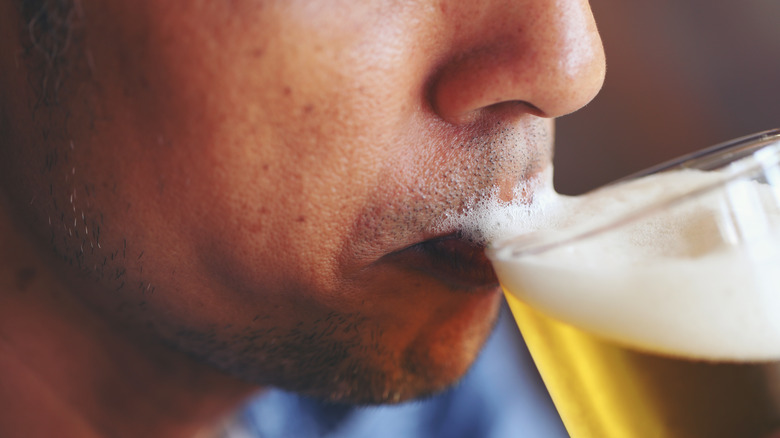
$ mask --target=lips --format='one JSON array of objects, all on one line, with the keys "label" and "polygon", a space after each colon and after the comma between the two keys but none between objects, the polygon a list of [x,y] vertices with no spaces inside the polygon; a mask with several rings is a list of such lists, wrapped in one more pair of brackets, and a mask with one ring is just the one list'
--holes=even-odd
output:
[{"label": "lips", "polygon": [[466,290],[487,289],[495,289],[499,284],[491,264],[485,255],[483,246],[474,244],[460,237],[456,234],[426,240],[387,255],[385,259],[404,268],[419,272],[433,277],[454,288]]}]

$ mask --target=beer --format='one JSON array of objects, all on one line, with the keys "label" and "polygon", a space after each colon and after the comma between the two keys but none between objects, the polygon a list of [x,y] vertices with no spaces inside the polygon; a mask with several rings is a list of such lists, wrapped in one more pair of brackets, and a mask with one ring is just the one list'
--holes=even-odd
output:
[{"label": "beer", "polygon": [[761,438],[780,425],[780,361],[758,361],[752,362],[712,361],[646,352],[602,338],[554,319],[530,307],[507,292],[507,300],[538,368],[570,435],[576,438],[633,438]]},{"label": "beer", "polygon": [[[523,238],[524,244],[500,243],[489,251],[512,311],[548,389],[571,436],[601,438],[661,437],[700,438],[760,438],[780,426],[780,198],[773,186],[739,177],[722,184],[723,174],[688,170],[649,176],[624,185],[602,190],[567,208],[567,216],[557,223],[559,229]],[[684,190],[698,193],[677,201],[644,208]]]}]

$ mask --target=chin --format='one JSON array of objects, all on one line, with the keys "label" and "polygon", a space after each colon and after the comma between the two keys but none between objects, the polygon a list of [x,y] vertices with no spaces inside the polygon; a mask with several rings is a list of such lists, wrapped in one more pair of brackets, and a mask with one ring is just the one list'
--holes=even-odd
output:
[{"label": "chin", "polygon": [[364,367],[362,372],[353,373],[354,380],[344,382],[328,394],[318,394],[333,402],[366,405],[394,404],[416,399],[428,398],[446,390],[456,384],[467,372],[476,359],[496,324],[501,301],[500,289],[494,288],[470,295],[468,300],[454,300],[452,305],[438,309],[428,323],[420,328],[411,342],[394,352],[391,347],[366,362],[370,368]]},{"label": "chin", "polygon": [[[500,288],[492,283],[476,287],[454,286],[429,273],[386,262],[362,271],[334,291],[314,291],[310,288],[293,289],[275,295],[279,301],[248,304],[235,311],[245,317],[220,320],[220,324],[173,326],[169,318],[161,332],[175,347],[224,372],[255,385],[277,388],[332,402],[365,405],[387,404],[428,397],[445,390],[458,382],[474,362],[494,327],[502,299]],[[301,300],[301,296],[330,298]],[[237,320],[251,321],[236,325]]]}]

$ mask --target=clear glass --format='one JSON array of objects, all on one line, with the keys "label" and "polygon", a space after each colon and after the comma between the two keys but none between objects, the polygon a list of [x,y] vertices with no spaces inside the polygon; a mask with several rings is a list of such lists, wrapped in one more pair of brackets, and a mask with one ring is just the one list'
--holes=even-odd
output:
[{"label": "clear glass", "polygon": [[[514,315],[548,389],[572,438],[653,437],[708,437],[759,438],[780,426],[780,129],[724,143],[641,172],[582,196],[576,208],[596,214],[583,214],[564,227],[497,241],[487,250]],[[645,200],[643,193],[655,193]]]}]

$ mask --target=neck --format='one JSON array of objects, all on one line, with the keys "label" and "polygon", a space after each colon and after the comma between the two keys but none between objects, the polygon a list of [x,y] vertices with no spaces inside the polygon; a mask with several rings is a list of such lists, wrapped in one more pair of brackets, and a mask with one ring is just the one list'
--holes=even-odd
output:
[{"label": "neck", "polygon": [[216,424],[256,388],[238,381],[165,346],[155,340],[130,333],[85,306],[57,272],[55,260],[36,248],[12,219],[6,202],[0,202],[0,377],[0,437],[29,436],[92,437],[102,436],[131,437],[208,437]]}]

